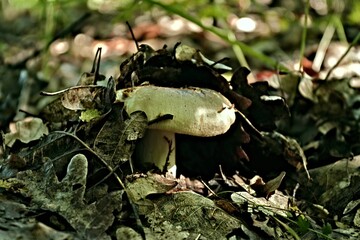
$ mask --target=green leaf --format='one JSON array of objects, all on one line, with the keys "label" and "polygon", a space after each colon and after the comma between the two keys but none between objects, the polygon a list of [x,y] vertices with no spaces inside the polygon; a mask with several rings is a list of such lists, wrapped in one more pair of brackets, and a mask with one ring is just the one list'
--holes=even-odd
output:
[{"label": "green leaf", "polygon": [[331,227],[330,223],[327,222],[327,224],[326,222],[322,228],[322,233],[326,235],[330,235],[332,232],[332,225]]},{"label": "green leaf", "polygon": [[101,112],[99,110],[95,109],[88,109],[86,110],[82,112],[81,111],[80,119],[85,122],[89,122],[93,119],[98,118],[101,114]]},{"label": "green leaf", "polygon": [[298,228],[298,232],[299,230],[300,234],[304,234],[308,232],[310,227],[311,226],[309,221],[302,215],[300,215],[297,219],[297,223],[296,221]]}]

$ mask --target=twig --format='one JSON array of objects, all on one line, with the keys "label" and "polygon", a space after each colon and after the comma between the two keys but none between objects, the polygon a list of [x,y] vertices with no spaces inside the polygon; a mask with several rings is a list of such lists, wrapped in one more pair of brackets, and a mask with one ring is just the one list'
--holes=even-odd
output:
[{"label": "twig", "polygon": [[254,126],[253,125],[250,121],[241,111],[237,110],[236,109],[237,114],[238,112],[240,116],[243,121],[242,122],[247,125],[248,128],[249,126],[249,130],[253,132],[251,133],[254,133],[254,136],[257,137],[260,142],[264,141],[263,140],[263,136],[264,137],[262,133]]},{"label": "twig", "polygon": [[93,61],[93,65],[90,73],[94,74],[94,78],[96,82],[99,79],[100,73],[99,74],[100,70],[101,55],[102,49],[100,46],[97,50]]},{"label": "twig", "polygon": [[328,79],[335,68],[339,67],[338,66],[345,57],[348,54],[352,47],[354,47],[360,39],[360,31],[355,38],[349,46],[345,53],[343,54],[334,66],[330,69],[325,78],[325,81],[328,80]]},{"label": "twig", "polygon": [[302,68],[302,60],[304,56],[305,49],[306,43],[307,32],[309,13],[309,0],[306,0],[305,7],[305,16],[303,29],[301,38],[301,42],[299,58],[299,72],[301,72]]},{"label": "twig", "polygon": [[134,40],[137,50],[140,51],[140,48],[137,40],[136,39],[131,26],[127,20],[126,23],[128,27],[131,34],[133,40]]},{"label": "twig", "polygon": [[172,140],[168,138],[165,135],[164,138],[167,141],[168,145],[168,152],[166,158],[165,163],[163,167],[162,172],[164,174],[166,173],[168,168],[170,164],[170,156],[173,151],[174,151],[173,144]]}]

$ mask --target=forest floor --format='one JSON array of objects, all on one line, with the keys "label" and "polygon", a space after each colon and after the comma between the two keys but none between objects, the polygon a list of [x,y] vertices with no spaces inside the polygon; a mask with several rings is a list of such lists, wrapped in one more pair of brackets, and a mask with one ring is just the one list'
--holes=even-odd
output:
[{"label": "forest floor", "polygon": [[353,1],[325,1],[318,5],[310,1],[290,5],[281,1],[229,1],[225,4],[215,1],[159,1],[145,0],[140,3],[136,1],[78,1],[74,3],[28,1],[27,5],[21,1],[1,1],[0,30],[0,128],[2,136],[0,151],[0,239],[272,239],[360,239],[360,94],[360,60],[358,12],[360,4]]}]

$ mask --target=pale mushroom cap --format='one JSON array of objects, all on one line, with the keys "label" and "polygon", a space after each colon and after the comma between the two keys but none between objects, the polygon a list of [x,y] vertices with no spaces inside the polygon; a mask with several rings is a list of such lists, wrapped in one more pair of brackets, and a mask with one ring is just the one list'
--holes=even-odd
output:
[{"label": "pale mushroom cap", "polygon": [[132,88],[118,90],[116,100],[124,103],[124,108],[128,114],[138,111],[142,111],[146,113],[148,120],[153,120],[163,115],[168,114],[173,115],[173,119],[160,121],[149,126],[149,128],[196,136],[202,136],[207,137],[219,135],[227,132],[235,120],[235,109],[228,99],[221,94],[213,90],[196,88],[171,88],[152,86],[140,86]]}]

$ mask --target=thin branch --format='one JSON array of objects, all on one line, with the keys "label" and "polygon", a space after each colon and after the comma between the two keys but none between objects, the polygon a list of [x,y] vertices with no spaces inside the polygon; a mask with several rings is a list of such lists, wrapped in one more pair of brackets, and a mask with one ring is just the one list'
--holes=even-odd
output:
[{"label": "thin branch", "polygon": [[360,39],[360,31],[355,38],[349,46],[345,53],[343,54],[334,66],[330,69],[325,78],[325,80],[329,80],[328,79],[333,71],[334,71],[334,69],[338,67],[338,66],[348,53],[350,52],[351,48],[355,46]]},{"label": "thin branch", "polygon": [[306,0],[305,9],[305,16],[303,28],[301,39],[300,51],[299,58],[299,72],[301,72],[302,68],[302,60],[304,56],[305,48],[306,44],[307,32],[308,23],[309,13],[309,0]]},{"label": "thin branch", "polygon": [[131,26],[127,20],[126,23],[128,27],[131,34],[133,40],[134,40],[137,50],[139,51],[140,49],[138,42],[136,39]]}]

